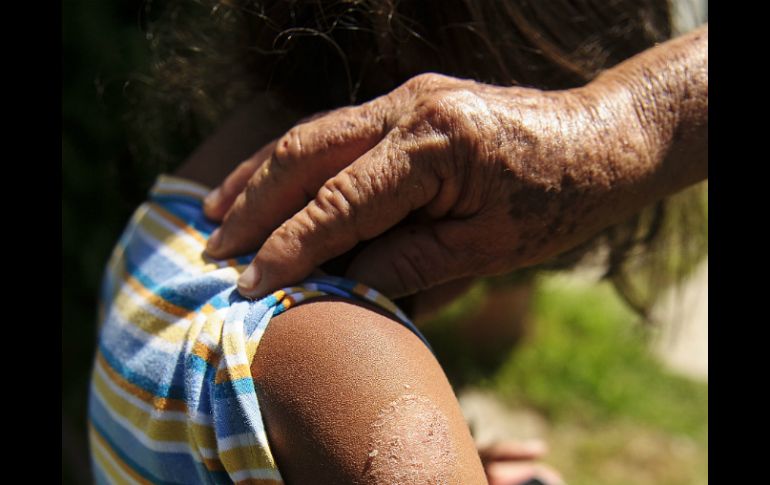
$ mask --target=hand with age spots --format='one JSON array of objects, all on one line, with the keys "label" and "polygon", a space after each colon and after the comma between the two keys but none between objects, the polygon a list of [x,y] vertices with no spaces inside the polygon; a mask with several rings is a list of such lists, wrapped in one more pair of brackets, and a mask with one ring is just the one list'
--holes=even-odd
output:
[{"label": "hand with age spots", "polygon": [[207,253],[219,259],[260,249],[238,284],[241,293],[252,298],[307,277],[317,266],[365,241],[369,242],[347,268],[347,276],[376,288],[394,298],[464,277],[498,274],[540,263],[589,239],[605,227],[622,221],[648,204],[707,177],[708,85],[708,26],[650,49],[607,71],[582,88],[549,92],[518,87],[498,87],[436,74],[419,75],[388,94],[360,106],[341,108],[298,125],[238,168],[205,202],[206,215],[224,223],[209,241]]}]

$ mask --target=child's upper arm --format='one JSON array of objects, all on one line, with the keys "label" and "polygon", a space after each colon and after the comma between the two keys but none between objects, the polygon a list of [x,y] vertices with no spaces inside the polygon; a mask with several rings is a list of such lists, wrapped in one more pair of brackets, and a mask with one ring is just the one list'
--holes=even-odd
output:
[{"label": "child's upper arm", "polygon": [[477,484],[486,483],[479,458],[455,397],[438,363],[425,345],[409,330],[392,319],[361,305],[339,300],[320,300],[301,305],[275,318],[268,327],[252,364],[252,370],[271,447],[286,483],[338,484],[343,483],[418,483]]}]

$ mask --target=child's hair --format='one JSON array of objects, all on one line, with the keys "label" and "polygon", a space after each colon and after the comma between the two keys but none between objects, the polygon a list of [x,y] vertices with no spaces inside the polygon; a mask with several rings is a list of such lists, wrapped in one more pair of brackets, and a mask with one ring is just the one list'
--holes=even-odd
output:
[{"label": "child's hair", "polygon": [[[518,85],[548,89],[562,89],[584,85],[603,70],[670,37],[672,32],[668,0],[505,1],[495,0],[268,0],[168,0],[159,10],[148,0],[146,7],[147,34],[153,53],[151,80],[137,83],[140,102],[134,112],[136,155],[168,169],[193,149],[233,107],[259,92],[271,92],[287,106],[305,114],[368,100],[391,90],[418,73],[431,71],[501,85]],[[608,229],[588,243],[536,269],[564,269],[573,267],[587,254],[602,249],[606,252],[606,275],[632,307],[645,317],[659,291],[689,272],[707,252],[707,198],[704,183],[650,207],[623,223]]]}]

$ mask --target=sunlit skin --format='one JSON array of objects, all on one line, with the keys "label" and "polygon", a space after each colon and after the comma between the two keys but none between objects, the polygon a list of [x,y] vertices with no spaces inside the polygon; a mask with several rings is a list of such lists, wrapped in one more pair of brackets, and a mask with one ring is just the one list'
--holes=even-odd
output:
[{"label": "sunlit skin", "polygon": [[259,394],[267,431],[281,472],[287,483],[370,484],[410,483],[485,484],[486,480],[482,465],[454,394],[438,363],[424,344],[406,328],[380,313],[348,302],[331,300],[310,302],[276,317],[265,334],[252,365],[252,372]]},{"label": "sunlit skin", "polygon": [[253,297],[301,280],[326,260],[345,252],[361,241],[373,240],[351,263],[347,274],[394,297],[414,293],[455,279],[502,273],[542,262],[587,240],[605,227],[623,220],[647,205],[708,177],[708,25],[648,50],[607,71],[582,88],[552,92],[516,87],[497,87],[435,74],[419,75],[392,92],[363,105],[339,109],[296,126],[248,159],[206,200],[206,215],[224,224],[209,242],[207,252],[218,259],[260,249],[238,284],[242,295]]},{"label": "sunlit skin", "polygon": [[266,333],[252,367],[270,437],[282,474],[288,483],[437,484],[463,484],[516,485],[534,477],[553,485],[563,483],[560,474],[535,461],[547,452],[545,445],[537,442],[501,443],[476,451],[456,399],[440,367],[424,345],[404,328],[376,312],[341,301],[324,301],[298,307],[277,317]]},{"label": "sunlit skin", "polygon": [[[396,462],[384,463],[378,449],[376,455],[371,445],[383,441],[373,433],[383,410],[405,395],[419,395],[420,403],[430,400],[446,418],[445,442],[416,451],[431,456],[444,446],[450,446],[456,458],[449,483],[483,483],[484,474],[490,485],[521,483],[536,475],[549,484],[561,483],[557,473],[538,462],[546,451],[542,444],[507,442],[476,450],[454,395],[439,366],[426,347],[398,323],[372,309],[340,300],[295,307],[275,318],[263,338],[252,367],[271,444],[287,483],[376,483],[375,476],[386,483],[403,471]],[[241,159],[291,124],[293,116],[264,97],[258,97],[237,112],[177,170],[176,174],[209,186],[217,186],[236,164],[219,161]],[[460,294],[468,282],[459,282],[420,295],[415,302],[415,309],[431,309]],[[402,406],[404,412],[399,414],[401,429],[420,429],[421,423],[435,415],[429,406]],[[424,474],[435,473],[439,480],[448,469],[434,460],[413,460],[414,463],[429,461],[436,467],[423,469]],[[417,362],[420,366],[402,366],[401,361]],[[296,372],[300,366],[305,366],[313,372]],[[313,446],[302,445],[312,435]],[[360,332],[349,334],[356,327]],[[376,345],[366,344],[374,339]]]},{"label": "sunlit skin", "polygon": [[[243,109],[197,151],[177,173],[210,186],[220,185],[206,203],[207,216],[224,221],[219,248],[207,248],[214,257],[255,250],[266,240],[255,261],[259,266],[256,290],[240,289],[251,296],[301,279],[327,259],[380,234],[410,214],[410,222],[376,240],[355,259],[348,274],[395,297],[441,284],[536,263],[575,245],[651,202],[707,177],[707,31],[706,27],[650,50],[610,70],[583,88],[557,92],[495,87],[433,74],[418,76],[391,93],[365,105],[340,109],[288,129],[300,115],[271,109],[260,99]],[[394,402],[406,402],[396,431],[435,422],[449,443],[438,443],[416,462],[432,462],[446,444],[457,458],[451,481],[483,484],[483,471],[450,388],[426,348],[413,344],[413,336],[388,318],[345,302],[319,302],[281,314],[267,331],[252,370],[265,403],[265,419],[282,471],[302,482],[324,477],[331,483],[393,479],[403,468],[382,466],[371,445],[380,442],[371,430]],[[528,456],[482,449],[482,460],[490,484],[552,472],[524,463]],[[365,343],[372,338],[402,353],[389,357],[377,354]],[[419,369],[375,364],[393,356],[398,362],[423,362]],[[366,339],[344,333],[366,318]],[[302,367],[309,379],[286,379],[286,370]],[[351,419],[341,426],[336,404],[345,403]],[[404,379],[420,383],[419,396],[401,386]],[[301,447],[311,430],[316,434],[316,449]],[[385,386],[365,386],[372,371]],[[438,480],[446,479],[439,468],[422,470]],[[294,460],[289,450],[310,454],[307,460]],[[374,360],[346,358],[370,352]],[[354,398],[362,392],[369,396],[364,404]],[[234,169],[232,160],[247,160]],[[308,340],[309,328],[318,334]],[[295,464],[316,463],[320,468]]]}]

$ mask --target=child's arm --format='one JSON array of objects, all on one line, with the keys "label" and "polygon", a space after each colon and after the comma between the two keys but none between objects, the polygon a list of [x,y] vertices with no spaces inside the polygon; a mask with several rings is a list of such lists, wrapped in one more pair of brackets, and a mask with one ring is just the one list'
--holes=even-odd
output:
[{"label": "child's arm", "polygon": [[252,365],[252,370],[269,439],[282,475],[288,484],[397,483],[401,484],[424,483],[473,485],[486,483],[481,463],[454,394],[439,365],[426,346],[407,328],[374,310],[346,301],[327,299],[304,304],[275,318],[267,329]]}]

